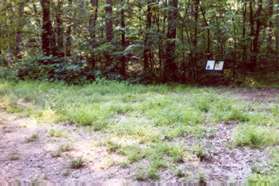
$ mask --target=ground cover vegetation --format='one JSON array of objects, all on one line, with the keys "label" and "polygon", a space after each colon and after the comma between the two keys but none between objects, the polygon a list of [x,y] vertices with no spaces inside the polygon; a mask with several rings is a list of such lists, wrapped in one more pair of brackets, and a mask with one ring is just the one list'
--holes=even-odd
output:
[{"label": "ground cover vegetation", "polygon": [[[200,140],[216,133],[217,127],[221,122],[226,126],[233,126],[232,137],[225,143],[230,149],[240,148],[265,149],[273,157],[269,164],[269,169],[264,172],[255,172],[251,175],[256,175],[261,178],[277,178],[277,154],[273,152],[278,151],[279,138],[278,123],[279,119],[278,96],[274,95],[270,101],[253,101],[253,98],[244,99],[240,93],[236,94],[235,89],[223,88],[206,88],[181,85],[134,85],[123,82],[100,80],[88,85],[68,85],[61,83],[53,83],[34,81],[22,81],[16,82],[8,80],[1,80],[0,93],[1,107],[11,112],[34,118],[42,122],[51,123],[71,123],[85,127],[89,130],[108,134],[94,143],[96,146],[105,147],[110,154],[116,154],[127,158],[117,163],[123,167],[146,160],[148,163],[137,169],[137,180],[160,179],[160,170],[171,170],[181,176],[186,173],[177,168],[181,164],[190,161],[194,156],[202,161],[210,161],[210,147],[200,142]],[[54,138],[71,138],[71,135],[58,129],[50,129],[47,135]],[[72,160],[72,167],[80,168],[86,164],[82,157]],[[70,148],[66,148],[61,147],[52,156],[59,156]],[[25,139],[30,143],[38,139],[37,133]],[[195,142],[187,145],[186,141],[191,139]]]}]

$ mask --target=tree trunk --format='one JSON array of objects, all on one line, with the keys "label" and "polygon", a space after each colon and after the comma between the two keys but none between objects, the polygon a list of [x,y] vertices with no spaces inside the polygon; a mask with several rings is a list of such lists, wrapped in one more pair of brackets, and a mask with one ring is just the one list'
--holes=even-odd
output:
[{"label": "tree trunk", "polygon": [[246,24],[247,18],[246,20],[247,10],[247,1],[245,1],[243,7],[243,16],[242,20],[243,18],[242,31],[242,60],[245,61],[247,60],[247,49],[246,34]]},{"label": "tree trunk", "polygon": [[153,0],[148,0],[147,3],[146,23],[146,32],[144,42],[144,71],[146,74],[149,70],[150,64],[151,53],[150,44],[150,32],[152,24],[152,8]]},{"label": "tree trunk", "polygon": [[64,55],[64,37],[63,22],[62,18],[63,10],[63,0],[58,0],[56,10],[56,40],[57,54],[59,57],[63,57]]},{"label": "tree trunk", "polygon": [[254,32],[254,13],[253,6],[255,2],[253,1],[255,0],[250,0],[249,3],[249,13],[250,29],[250,58],[252,58],[253,52],[253,38],[255,33]]},{"label": "tree trunk", "polygon": [[106,0],[106,5],[105,9],[106,15],[106,38],[107,42],[112,42],[113,38],[113,28],[112,13],[112,0]]},{"label": "tree trunk", "polygon": [[197,59],[198,43],[198,29],[199,13],[199,8],[200,0],[194,0],[192,6],[192,12],[194,20],[194,27],[193,44],[192,58],[191,62],[194,70],[194,76],[193,78],[196,82],[197,78]]},{"label": "tree trunk", "polygon": [[90,67],[92,70],[95,67],[96,63],[96,55],[95,50],[97,42],[96,39],[96,27],[98,15],[98,4],[99,4],[98,0],[91,0],[92,13],[91,14],[89,24],[90,39],[91,51]]},{"label": "tree trunk", "polygon": [[[68,24],[67,28],[66,29],[66,34],[65,49],[65,55],[67,56],[71,56],[72,44],[72,25],[71,21]],[[72,8],[72,0],[68,0],[68,4],[70,11]],[[70,19],[71,20],[72,16]]]},{"label": "tree trunk", "polygon": [[206,31],[207,29],[207,47],[206,51],[209,58],[211,51],[211,38],[209,25],[206,17],[206,13],[203,7],[200,7],[204,21],[204,23],[207,28]]},{"label": "tree trunk", "polygon": [[[121,36],[121,41],[122,49],[125,50],[126,46],[126,29],[125,16],[125,12],[123,8],[124,6],[125,1],[123,0],[121,0],[122,5],[121,14],[121,27],[122,31]],[[127,64],[126,56],[122,55],[121,60],[120,74],[125,78],[126,78],[126,62]]]},{"label": "tree trunk", "polygon": [[177,23],[178,5],[178,0],[171,0],[169,1],[168,12],[168,28],[166,45],[165,54],[164,74],[164,80],[165,82],[170,81],[176,81],[178,80],[177,71],[177,65],[175,62],[176,42]]},{"label": "tree trunk", "polygon": [[272,40],[273,34],[273,24],[272,20],[273,12],[273,0],[268,0],[268,14],[269,18],[268,25],[268,36],[267,43],[268,41],[267,47],[268,45],[267,49],[268,54],[272,54],[273,52],[273,44]]},{"label": "tree trunk", "polygon": [[198,27],[199,11],[199,0],[194,0],[192,7],[192,10],[195,24],[194,27],[193,45],[194,50],[193,53],[193,57],[194,63],[196,63],[197,47],[198,37],[197,39],[198,31]]},{"label": "tree trunk", "polygon": [[257,62],[257,60],[260,46],[259,45],[259,41],[260,33],[262,25],[261,20],[262,8],[263,4],[262,6],[262,0],[259,0],[258,9],[257,7],[256,16],[256,25],[255,34],[253,38],[253,50],[252,61],[255,65]]},{"label": "tree trunk", "polygon": [[[112,44],[113,36],[113,22],[112,18],[113,20],[112,13],[112,0],[106,0],[105,12],[106,16],[105,18],[106,24],[105,23],[106,31],[106,41],[111,44]],[[106,66],[110,66],[112,62],[112,58],[110,52],[108,52],[105,54],[106,58],[106,62],[107,62]]]},{"label": "tree trunk", "polygon": [[276,25],[275,23],[276,27],[276,49],[277,61],[279,61],[279,0],[276,1],[277,6],[276,15]]},{"label": "tree trunk", "polygon": [[44,54],[44,55],[49,56],[52,54],[53,44],[52,46],[53,42],[52,40],[53,38],[53,34],[51,21],[50,16],[50,1],[48,0],[41,0],[42,12],[42,37],[42,50]]},{"label": "tree trunk", "polygon": [[15,51],[15,55],[17,59],[20,59],[21,57],[21,53],[22,37],[22,27],[24,26],[23,19],[22,19],[24,16],[24,9],[25,1],[21,1],[20,3],[19,1],[18,10],[18,19],[16,35]]}]

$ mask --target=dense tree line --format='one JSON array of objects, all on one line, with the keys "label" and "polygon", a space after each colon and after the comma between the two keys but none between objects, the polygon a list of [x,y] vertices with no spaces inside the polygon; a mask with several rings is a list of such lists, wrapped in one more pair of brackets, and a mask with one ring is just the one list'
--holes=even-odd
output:
[{"label": "dense tree line", "polygon": [[[58,63],[62,61],[66,64],[81,62],[86,72],[98,72],[106,76],[113,75],[126,79],[134,75],[147,79],[154,79],[160,81],[185,81],[196,80],[205,63],[206,59],[225,59],[227,64],[236,70],[259,71],[263,66],[279,63],[279,0],[176,0],[39,0],[1,0],[0,5],[0,50],[2,61],[8,64],[13,64],[35,56],[44,56],[44,61],[51,63]],[[56,61],[50,59],[55,57]]]}]

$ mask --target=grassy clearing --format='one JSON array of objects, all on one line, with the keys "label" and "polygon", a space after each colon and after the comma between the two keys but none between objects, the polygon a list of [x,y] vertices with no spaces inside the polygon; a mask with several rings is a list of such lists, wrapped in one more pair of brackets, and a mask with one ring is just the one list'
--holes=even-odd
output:
[{"label": "grassy clearing", "polygon": [[[31,81],[19,82],[0,80],[0,106],[11,112],[18,112],[30,116],[48,123],[59,122],[70,122],[82,126],[87,126],[95,130],[110,134],[110,138],[100,144],[105,146],[109,153],[115,153],[128,158],[124,165],[127,165],[145,160],[149,162],[147,167],[140,168],[136,176],[140,179],[146,178],[157,179],[160,171],[178,165],[192,156],[197,156],[202,161],[208,155],[201,146],[191,149],[184,149],[183,145],[175,141],[178,137],[191,136],[195,138],[202,138],[214,124],[235,122],[241,124],[234,132],[233,143],[237,146],[247,146],[255,148],[267,147],[278,144],[278,135],[275,129],[279,124],[279,107],[274,103],[266,104],[254,103],[247,101],[242,101],[224,89],[201,88],[178,85],[158,85],[154,86],[132,85],[120,82],[98,81],[92,84],[81,86],[71,86],[60,83],[52,83]],[[65,137],[64,132],[53,129],[49,131],[49,137]],[[70,149],[61,147],[59,154]],[[178,175],[182,175],[181,171],[176,171]]]}]

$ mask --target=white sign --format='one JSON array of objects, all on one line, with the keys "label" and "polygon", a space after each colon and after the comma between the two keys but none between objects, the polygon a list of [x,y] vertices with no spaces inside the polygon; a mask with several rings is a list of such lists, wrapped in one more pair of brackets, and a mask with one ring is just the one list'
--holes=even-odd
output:
[{"label": "white sign", "polygon": [[214,70],[215,62],[215,60],[209,60],[207,61],[206,70]]},{"label": "white sign", "polygon": [[222,71],[224,67],[224,61],[218,61],[215,63],[215,67],[214,70],[218,71]]},{"label": "white sign", "polygon": [[217,61],[213,60],[209,60],[207,61],[206,70],[211,71],[222,71],[224,68],[224,61]]}]

